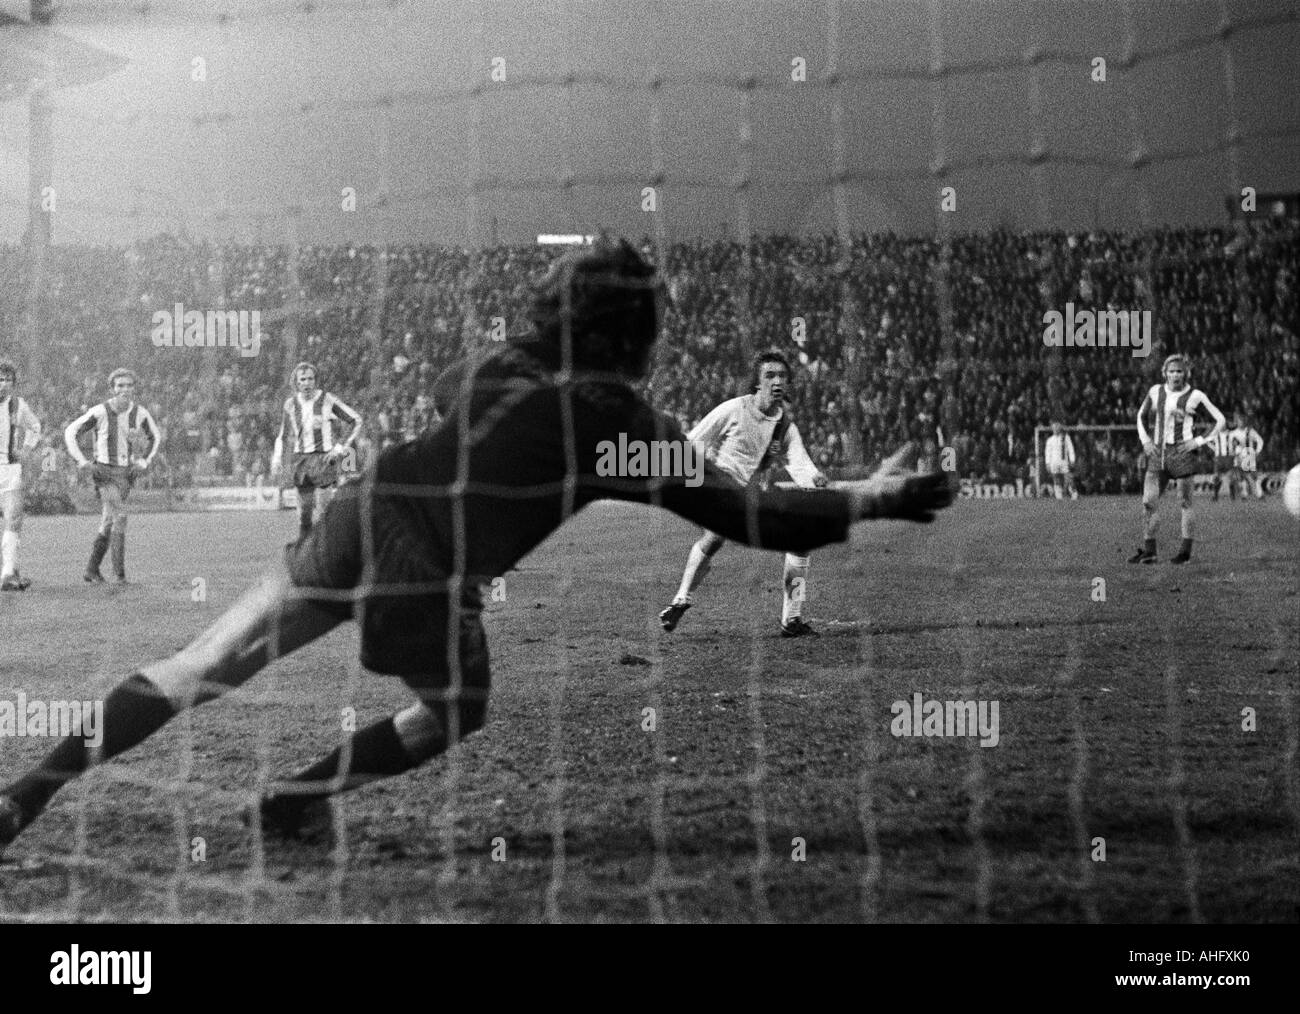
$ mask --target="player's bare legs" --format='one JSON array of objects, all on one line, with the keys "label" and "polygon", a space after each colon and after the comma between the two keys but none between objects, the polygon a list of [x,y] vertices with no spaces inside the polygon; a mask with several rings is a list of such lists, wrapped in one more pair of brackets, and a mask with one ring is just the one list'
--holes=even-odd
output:
[{"label": "player's bare legs", "polygon": [[681,582],[677,593],[668,607],[658,615],[664,631],[673,632],[684,613],[692,606],[692,595],[711,568],[711,560],[725,543],[724,539],[711,532],[706,532],[691,548]]},{"label": "player's bare legs", "polygon": [[1182,542],[1179,552],[1170,561],[1175,564],[1181,564],[1190,561],[1193,541],[1193,533],[1194,513],[1192,505],[1192,481],[1189,477],[1176,480],[1176,488],[1180,501],[1180,525]]},{"label": "player's bare legs", "polygon": [[[114,502],[118,499],[116,490],[106,485],[99,490],[101,505],[101,520],[84,575],[84,580],[91,583],[103,583],[104,579],[100,571],[101,564],[108,551],[116,513]],[[115,498],[111,502],[110,497]]]},{"label": "player's bare legs", "polygon": [[289,653],[327,632],[346,618],[341,613],[305,599],[290,586],[287,573],[279,571],[248,592],[196,640],[169,659],[144,668],[120,684],[105,699],[99,754],[94,756],[80,730],[57,745],[38,766],[0,792],[0,848],[43,811],[59,788],[97,761],[102,762],[137,745],[185,708],[210,700],[239,685],[276,658]]},{"label": "player's bare legs", "polygon": [[18,567],[18,554],[23,518],[23,492],[21,484],[17,484],[13,489],[0,494],[0,510],[4,515],[4,531],[0,539],[0,590],[11,591],[25,591],[30,585],[29,581],[21,577]]},{"label": "player's bare legs", "polygon": [[1163,478],[1160,472],[1147,470],[1144,477],[1143,494],[1143,543],[1135,555],[1129,559],[1129,563],[1153,563],[1157,562],[1156,549],[1156,534],[1158,526],[1158,500],[1161,494]]}]

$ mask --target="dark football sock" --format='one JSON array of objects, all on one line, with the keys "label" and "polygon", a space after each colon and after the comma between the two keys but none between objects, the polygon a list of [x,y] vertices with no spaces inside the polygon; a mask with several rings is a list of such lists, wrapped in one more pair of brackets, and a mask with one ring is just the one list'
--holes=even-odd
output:
[{"label": "dark football sock", "polygon": [[[340,791],[347,791],[369,781],[402,773],[418,765],[406,752],[396,731],[393,720],[390,716],[361,730],[351,737],[351,761],[344,767],[342,746],[292,777],[295,782],[329,782],[346,771],[346,779]],[[305,803],[313,799],[323,798],[331,794],[327,789],[315,793],[303,794],[294,793],[292,797]]]},{"label": "dark football sock", "polygon": [[1143,549],[1148,553],[1153,555],[1156,551],[1156,540],[1153,538],[1149,538],[1144,541]]},{"label": "dark football sock", "polygon": [[88,573],[98,572],[109,546],[109,535],[100,532],[95,538],[87,568]]},{"label": "dark football sock", "polygon": [[[172,706],[155,685],[137,673],[113,690],[104,702],[101,759],[106,760],[138,744],[166,723],[175,713]],[[38,766],[0,792],[17,802],[28,822],[41,812],[62,785],[83,772],[91,764],[91,751],[82,736],[74,734],[60,742]]]},{"label": "dark football sock", "polygon": [[115,529],[109,540],[111,551],[111,558],[114,575],[119,578],[125,578],[125,532]]},{"label": "dark football sock", "polygon": [[1190,556],[1192,550],[1193,540],[1189,538],[1182,539],[1180,552]]}]

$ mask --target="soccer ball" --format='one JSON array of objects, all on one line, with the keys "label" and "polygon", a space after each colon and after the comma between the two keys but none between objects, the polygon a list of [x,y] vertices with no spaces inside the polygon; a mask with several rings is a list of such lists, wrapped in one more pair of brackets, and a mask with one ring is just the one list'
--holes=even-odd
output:
[{"label": "soccer ball", "polygon": [[1295,465],[1288,474],[1283,489],[1283,502],[1288,511],[1296,518],[1300,520],[1300,465]]}]

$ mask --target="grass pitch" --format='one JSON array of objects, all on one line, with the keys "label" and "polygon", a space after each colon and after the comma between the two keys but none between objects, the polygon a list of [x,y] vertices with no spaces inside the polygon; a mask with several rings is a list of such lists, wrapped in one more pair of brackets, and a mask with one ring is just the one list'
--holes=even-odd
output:
[{"label": "grass pitch", "polygon": [[[343,797],[343,840],[331,850],[265,847],[238,819],[255,788],[336,745],[350,707],[358,728],[410,701],[403,684],[359,671],[355,630],[344,627],[67,788],[0,866],[0,920],[277,920],[1300,921],[1300,592],[1300,531],[1277,503],[1197,503],[1200,538],[1190,566],[1127,567],[1141,513],[1136,498],[1068,501],[962,501],[928,529],[889,522],[858,527],[851,543],[814,554],[806,610],[821,638],[779,639],[781,556],[727,546],[676,634],[663,635],[654,619],[674,590],[696,529],[666,514],[617,504],[598,504],[565,527],[506,578],[486,616],[495,682],[488,728],[448,756],[404,777]],[[79,580],[95,524],[93,518],[28,518],[22,554],[32,591],[0,597],[0,700],[100,698],[138,666],[183,646],[236,597],[294,532],[291,514],[144,514],[131,520],[128,588],[90,587]],[[893,737],[891,705],[913,696],[999,702],[999,740]],[[12,778],[50,747],[47,740],[0,738],[0,781]],[[1162,556],[1176,548],[1177,505],[1164,501]]]}]

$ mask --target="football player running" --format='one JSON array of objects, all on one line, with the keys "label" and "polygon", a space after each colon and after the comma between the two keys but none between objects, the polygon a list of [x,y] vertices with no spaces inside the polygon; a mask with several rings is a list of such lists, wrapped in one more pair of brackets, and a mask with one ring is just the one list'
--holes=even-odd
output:
[{"label": "football player running", "polygon": [[603,239],[589,249],[570,252],[553,264],[531,300],[535,333],[509,340],[496,354],[464,371],[445,420],[416,439],[389,449],[354,482],[341,489],[309,536],[288,549],[270,574],[187,647],[172,657],[137,670],[107,696],[99,726],[100,748],[93,756],[81,729],[61,742],[36,766],[0,791],[0,848],[11,841],[44,810],[58,789],[95,762],[110,759],[144,740],[181,711],[239,686],[270,662],[307,644],[351,618],[359,624],[361,664],[374,673],[402,678],[416,698],[410,706],[351,735],[345,744],[259,798],[247,817],[265,835],[283,838],[315,837],[333,827],[330,796],[417,767],[485,725],[490,671],[478,587],[504,573],[583,507],[601,498],[633,501],[668,509],[735,542],[798,553],[845,539],[856,521],[887,517],[926,522],[954,499],[946,474],[903,472],[898,454],[871,478],[828,492],[747,489],[706,462],[701,484],[687,486],[687,477],[603,477],[597,474],[598,445],[624,433],[636,439],[684,439],[676,423],[641,400],[629,385],[646,376],[660,321],[662,289],[653,269],[630,244]]},{"label": "football player running", "polygon": [[[829,481],[813,464],[785,405],[785,393],[791,378],[790,364],[780,352],[762,352],[755,361],[755,392],[720,403],[686,435],[705,458],[744,487],[754,483],[765,488],[773,472],[784,466],[799,487],[824,488]],[[659,616],[662,628],[672,632],[693,603],[693,595],[726,540],[708,530],[691,548],[677,594]],[[814,636],[816,632],[801,616],[810,561],[807,556],[787,552],[784,562],[781,637]]]}]

